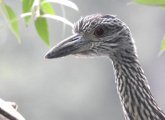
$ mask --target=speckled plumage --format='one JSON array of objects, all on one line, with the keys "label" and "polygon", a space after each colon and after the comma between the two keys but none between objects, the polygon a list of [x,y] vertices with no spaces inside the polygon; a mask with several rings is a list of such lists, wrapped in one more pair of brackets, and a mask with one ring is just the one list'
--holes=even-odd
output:
[{"label": "speckled plumage", "polygon": [[112,60],[115,72],[116,79],[117,89],[126,120],[165,120],[165,115],[161,109],[159,108],[152,95],[150,89],[148,82],[140,65],[138,59],[133,38],[129,29],[127,25],[119,19],[111,15],[106,15],[96,14],[83,17],[75,23],[73,30],[74,35],[63,41],[56,46],[47,53],[46,58],[55,58],[65,56],[71,54],[78,54],[92,56],[90,55],[101,56],[108,56]]}]

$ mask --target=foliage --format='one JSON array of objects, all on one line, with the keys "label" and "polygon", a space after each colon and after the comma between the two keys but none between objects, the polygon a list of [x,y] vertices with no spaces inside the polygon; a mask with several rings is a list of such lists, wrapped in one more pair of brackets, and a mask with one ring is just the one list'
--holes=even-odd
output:
[{"label": "foliage", "polygon": [[39,19],[38,17],[35,21],[35,27],[39,35],[48,46],[49,44],[49,33],[47,27],[48,27],[46,19],[44,18],[39,17]]},{"label": "foliage", "polygon": [[19,43],[20,41],[20,35],[18,25],[18,21],[15,13],[12,9],[11,7],[4,3],[2,4],[1,5],[3,10],[6,16],[6,20],[8,24],[9,27],[16,37]]},{"label": "foliage", "polygon": [[134,0],[136,3],[148,5],[159,6],[165,6],[165,0]]},{"label": "foliage", "polygon": [[16,16],[15,12],[14,11],[10,6],[5,3],[5,0],[0,0],[0,7],[4,18],[7,22],[10,29],[14,34],[19,42],[21,42],[20,36],[19,27],[18,21],[19,17],[24,18],[25,23],[28,28],[29,19],[33,18],[32,20],[34,21],[35,27],[37,32],[40,37],[44,42],[46,44],[49,46],[50,44],[48,27],[47,20],[48,19],[50,18],[55,20],[60,21],[72,27],[73,25],[70,21],[65,18],[62,17],[55,14],[55,12],[51,3],[54,3],[64,5],[78,11],[78,8],[76,4],[68,0],[20,0],[20,1],[22,5],[22,13],[20,16]]},{"label": "foliage", "polygon": [[[30,11],[33,4],[34,0],[22,0],[22,12],[25,13]],[[24,17],[26,25],[28,25],[29,19],[30,21],[30,16],[26,16],[25,19]]]},{"label": "foliage", "polygon": [[165,50],[165,36],[164,36],[162,41],[161,50]]},{"label": "foliage", "polygon": [[[140,4],[149,5],[150,5],[164,8],[165,4],[165,0],[135,0],[133,1]],[[164,36],[162,42],[161,46],[161,50],[164,51],[165,51],[165,38]]]}]

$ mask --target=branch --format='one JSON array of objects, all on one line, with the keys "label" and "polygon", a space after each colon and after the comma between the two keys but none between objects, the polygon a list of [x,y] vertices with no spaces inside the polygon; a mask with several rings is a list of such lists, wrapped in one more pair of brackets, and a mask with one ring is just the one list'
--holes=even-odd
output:
[{"label": "branch", "polygon": [[1,99],[0,100],[0,120],[25,120],[25,118],[18,112],[17,111],[18,105],[17,107],[16,103],[12,102],[7,102]]}]

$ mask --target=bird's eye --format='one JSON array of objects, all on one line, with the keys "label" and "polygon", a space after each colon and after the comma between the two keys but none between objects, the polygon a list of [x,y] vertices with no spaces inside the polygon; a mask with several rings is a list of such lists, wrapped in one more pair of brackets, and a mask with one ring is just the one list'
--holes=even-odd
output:
[{"label": "bird's eye", "polygon": [[94,32],[94,35],[100,37],[98,36],[102,36],[104,33],[104,29],[100,27],[101,28],[97,28]]}]

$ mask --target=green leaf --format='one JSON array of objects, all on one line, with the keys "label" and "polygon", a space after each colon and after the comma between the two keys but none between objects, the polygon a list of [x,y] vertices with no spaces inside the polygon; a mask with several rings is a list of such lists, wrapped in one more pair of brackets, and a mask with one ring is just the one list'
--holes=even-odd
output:
[{"label": "green leaf", "polygon": [[35,27],[38,33],[38,34],[45,43],[49,46],[50,45],[49,40],[49,35],[47,22],[46,18],[38,17],[37,19],[36,17],[35,23]]},{"label": "green leaf", "polygon": [[[51,14],[55,14],[54,10],[51,4],[50,3],[42,2],[41,5],[41,9],[44,13]],[[44,0],[44,1],[45,1],[46,0]]]},{"label": "green leaf", "polygon": [[[31,10],[34,0],[22,0],[22,12],[24,13],[31,12]],[[30,16],[28,16],[24,18],[26,24],[27,26],[30,19]]]},{"label": "green leaf", "polygon": [[165,37],[164,35],[161,46],[161,50],[165,50]]},{"label": "green leaf", "polygon": [[161,6],[165,6],[165,0],[134,0],[135,2],[141,4],[152,5]]},{"label": "green leaf", "polygon": [[9,27],[13,33],[16,37],[19,43],[21,40],[20,41],[20,36],[18,24],[18,20],[15,13],[12,9],[11,7],[4,3],[3,5],[3,9],[6,16],[6,19],[8,23]]},{"label": "green leaf", "polygon": [[50,2],[60,4],[71,8],[77,11],[79,11],[79,9],[77,5],[73,2],[69,0],[46,0],[42,3],[46,2],[47,4],[47,2],[50,3]]}]

